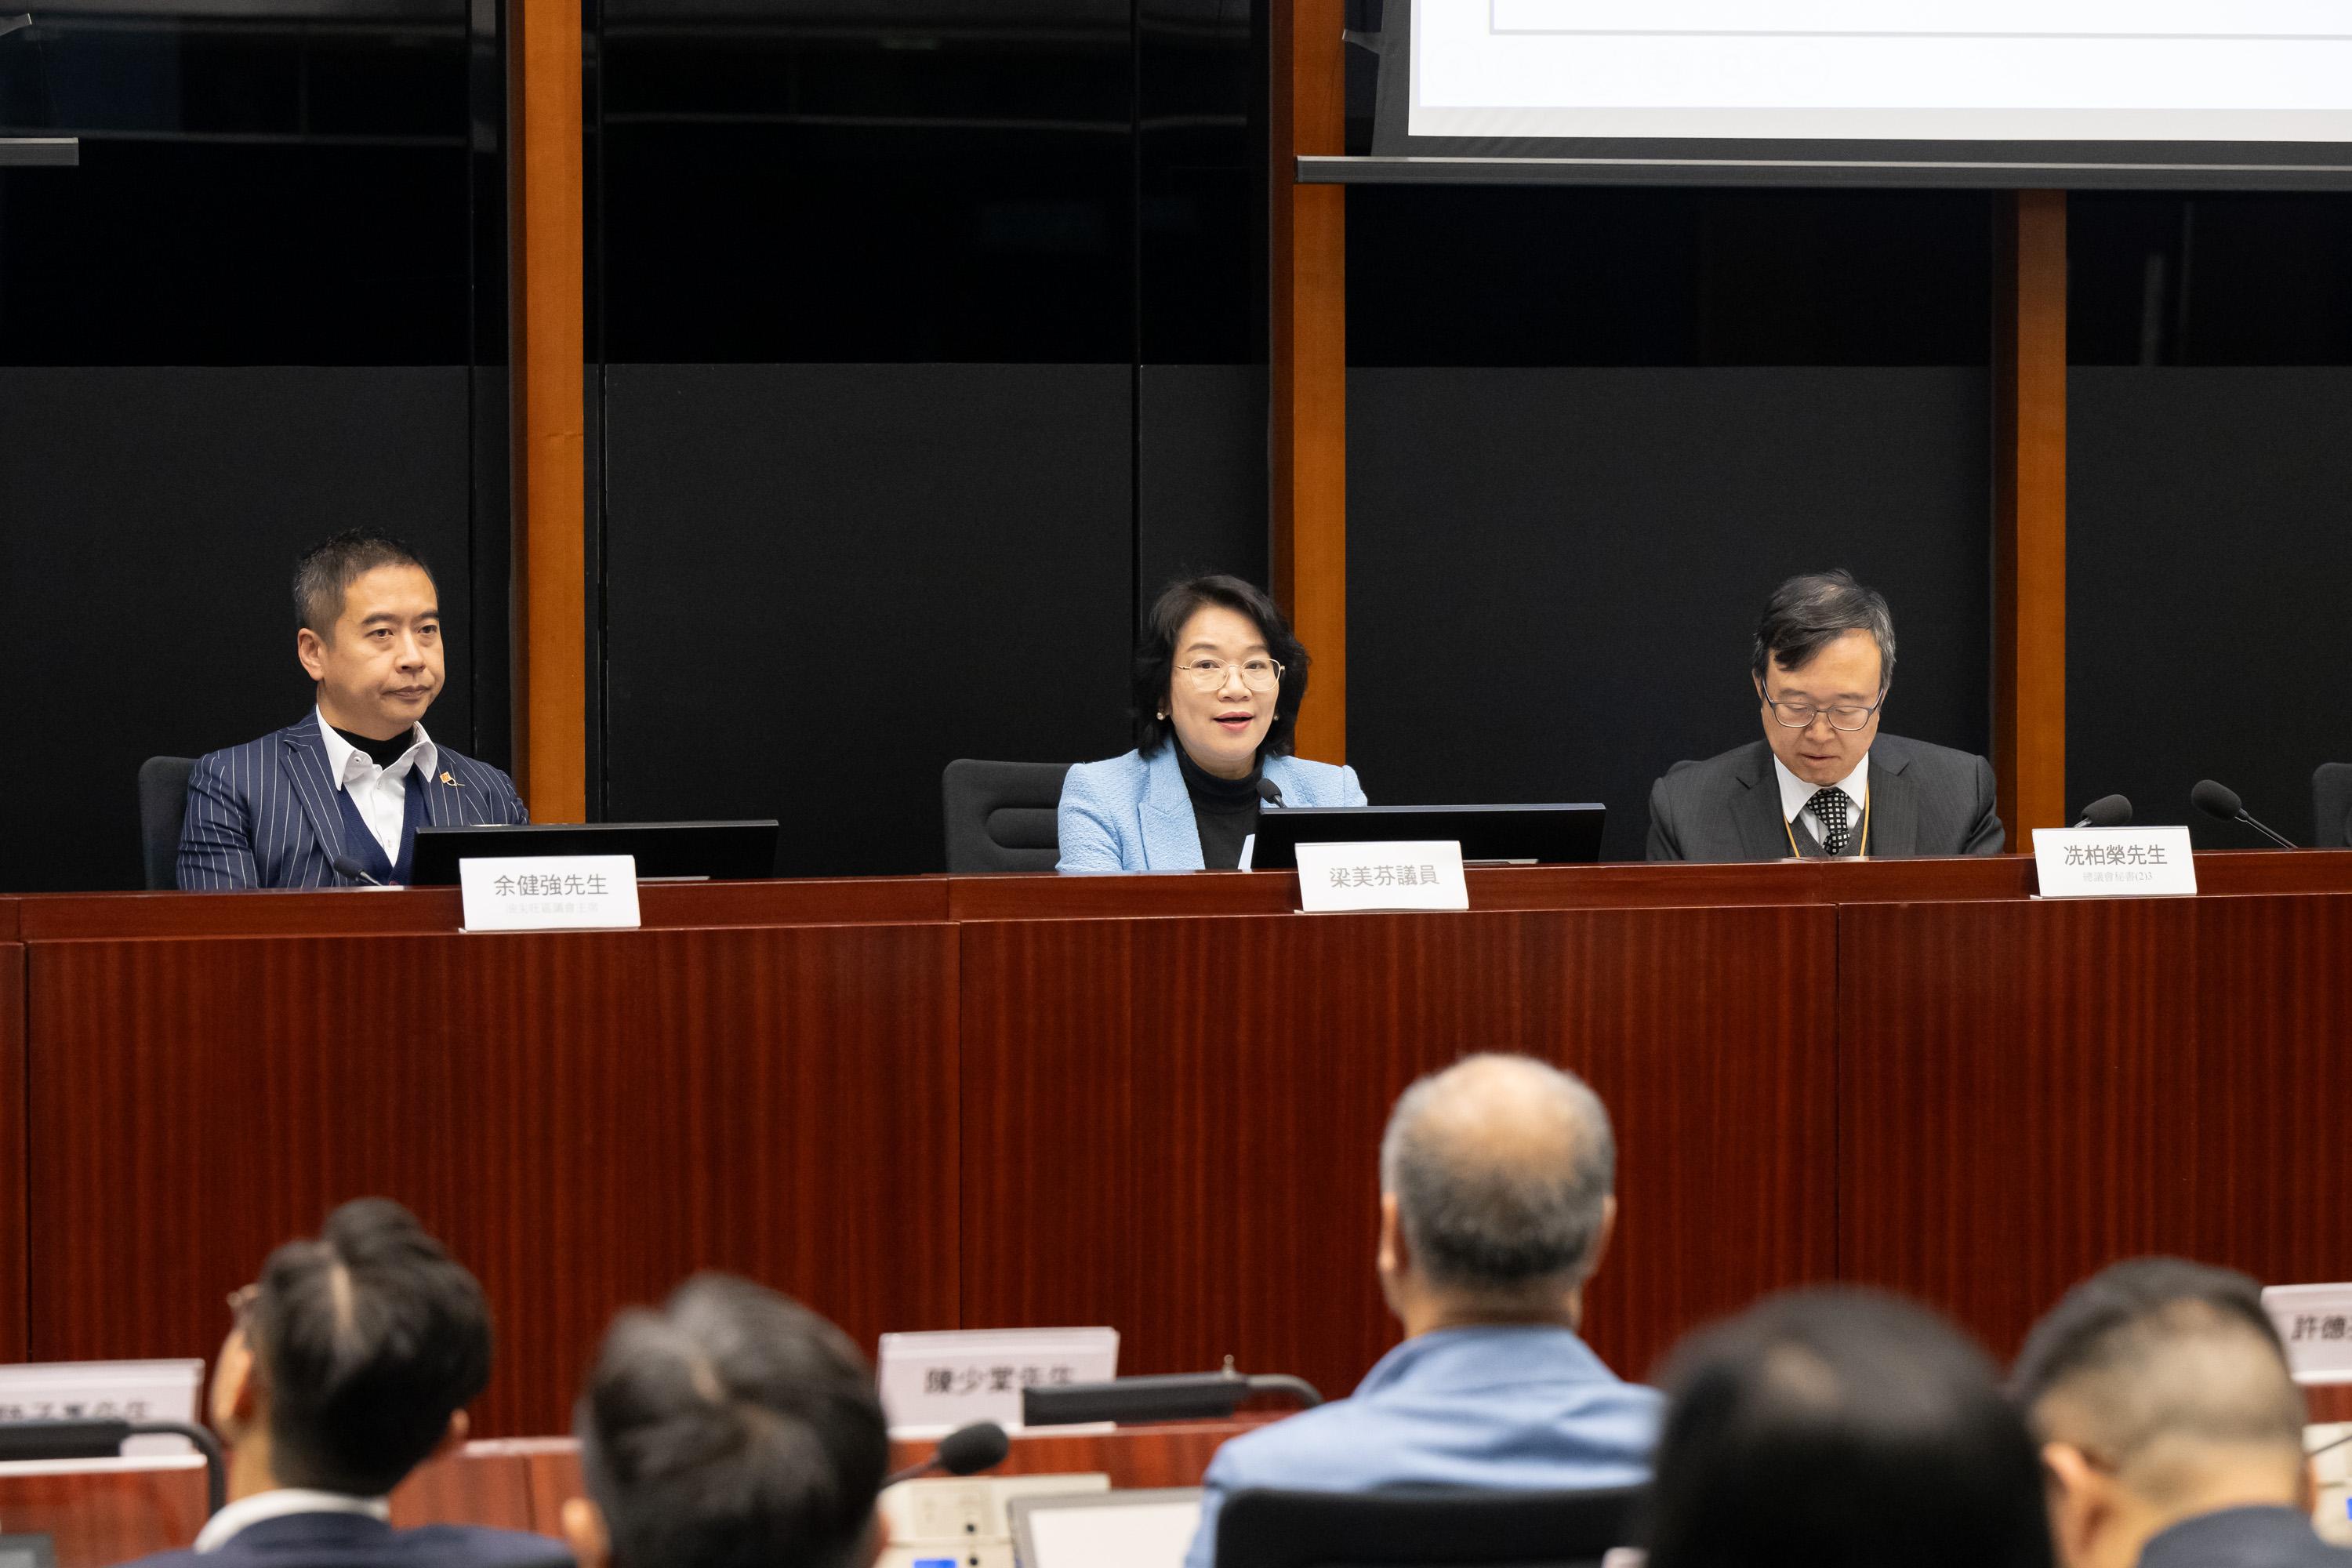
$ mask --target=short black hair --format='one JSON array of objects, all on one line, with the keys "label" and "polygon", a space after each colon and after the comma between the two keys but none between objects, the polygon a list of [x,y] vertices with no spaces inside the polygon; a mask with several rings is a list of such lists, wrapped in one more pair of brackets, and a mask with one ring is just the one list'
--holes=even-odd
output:
[{"label": "short black hair", "polygon": [[607,1332],[575,1418],[585,1486],[604,1517],[615,1568],[845,1568],[868,1541],[889,1454],[887,1426],[871,1373],[849,1340],[824,1319],[778,1293],[734,1277],[706,1273],[682,1286],[659,1312],[640,1309],[622,1313]]},{"label": "short black hair", "polygon": [[362,529],[341,531],[306,551],[296,562],[292,581],[292,595],[297,629],[309,629],[323,637],[330,637],[341,614],[349,585],[365,573],[385,566],[412,566],[433,577],[430,568],[408,543],[391,535]]},{"label": "short black hair", "polygon": [[1683,1347],[1669,1372],[1670,1403],[1655,1459],[1649,1568],[2050,1568],[2053,1558],[2038,1453],[2020,1415],[2002,1396],[1990,1362],[1943,1321],[1910,1303],[1863,1290],[1819,1290],[1775,1297]]},{"label": "short black hair", "polygon": [[1169,701],[1178,639],[1192,616],[1205,606],[1222,606],[1252,620],[1259,629],[1270,656],[1283,667],[1274,717],[1260,749],[1260,756],[1286,754],[1293,747],[1297,718],[1308,685],[1309,656],[1270,595],[1244,580],[1224,574],[1180,579],[1163,589],[1147,614],[1134,658],[1132,699],[1134,732],[1138,752],[1150,756],[1173,735],[1172,722],[1158,716]]},{"label": "short black hair", "polygon": [[1861,630],[1870,632],[1881,655],[1881,689],[1891,681],[1897,649],[1890,609],[1883,595],[1860,584],[1847,570],[1792,576],[1776,587],[1760,618],[1751,649],[1751,671],[1760,684],[1773,663],[1789,671],[1801,668],[1847,631]]},{"label": "short black hair", "polygon": [[403,1206],[374,1197],[346,1203],[328,1216],[318,1237],[283,1244],[267,1260],[244,1325],[267,1390],[273,1468],[279,1483],[372,1498],[387,1493],[436,1447],[453,1416],[481,1392],[489,1376],[493,1336],[489,1310],[479,1284]]},{"label": "short black hair", "polygon": [[[2040,1407],[2054,1392],[2079,1385],[2107,1460],[2120,1465],[2148,1442],[2166,1435],[2214,1443],[2299,1447],[2307,1409],[2289,1371],[2284,1346],[2262,1302],[2260,1284],[2244,1274],[2175,1258],[2151,1257],[2117,1263],[2077,1285],[2031,1331],[2011,1374],[2011,1393],[2030,1421],[2041,1426]],[[2198,1351],[2231,1347],[2218,1371],[2214,1357]]]}]

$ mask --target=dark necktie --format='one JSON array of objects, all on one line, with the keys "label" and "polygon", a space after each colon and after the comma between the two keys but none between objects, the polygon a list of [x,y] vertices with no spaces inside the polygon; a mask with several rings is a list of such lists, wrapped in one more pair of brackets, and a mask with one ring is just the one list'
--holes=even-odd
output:
[{"label": "dark necktie", "polygon": [[1823,846],[1832,857],[1845,855],[1850,840],[1848,815],[1849,800],[1842,789],[1832,787],[1821,790],[1807,804],[1824,829],[1822,838]]}]

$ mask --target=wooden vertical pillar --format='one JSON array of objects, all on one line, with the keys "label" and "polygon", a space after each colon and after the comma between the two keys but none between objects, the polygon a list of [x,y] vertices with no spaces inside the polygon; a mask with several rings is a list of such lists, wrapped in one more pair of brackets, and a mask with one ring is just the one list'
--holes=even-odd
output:
[{"label": "wooden vertical pillar", "polygon": [[2065,751],[2066,679],[2067,207],[2064,192],[2030,191],[2000,198],[1996,255],[1994,605],[1994,753],[2001,816],[2012,851],[2030,851],[2032,829],[2067,825]]},{"label": "wooden vertical pillar", "polygon": [[1347,721],[1346,353],[1344,187],[1337,185],[1301,186],[1296,182],[1295,157],[1344,153],[1345,68],[1342,0],[1277,0],[1271,9],[1270,201],[1271,321],[1270,498],[1272,588],[1314,660],[1310,696],[1301,716],[1297,744],[1300,755],[1334,763],[1345,762]]},{"label": "wooden vertical pillar", "polygon": [[509,276],[514,575],[512,632],[515,779],[535,821],[581,821],[586,815],[586,651],[583,34],[581,0],[507,0],[509,80]]}]

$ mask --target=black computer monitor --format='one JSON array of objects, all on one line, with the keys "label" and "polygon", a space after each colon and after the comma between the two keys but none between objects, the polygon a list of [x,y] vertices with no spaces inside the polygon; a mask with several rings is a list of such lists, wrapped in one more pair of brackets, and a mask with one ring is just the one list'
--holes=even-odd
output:
[{"label": "black computer monitor", "polygon": [[779,830],[777,820],[656,823],[565,824],[418,828],[411,879],[415,886],[451,886],[459,882],[459,859],[564,855],[633,855],[639,879],[758,879],[774,876]]},{"label": "black computer monitor", "polygon": [[1389,841],[1459,841],[1466,863],[1580,864],[1598,861],[1605,813],[1601,804],[1462,805],[1267,808],[1260,812],[1252,861],[1253,868],[1294,868],[1298,843]]}]

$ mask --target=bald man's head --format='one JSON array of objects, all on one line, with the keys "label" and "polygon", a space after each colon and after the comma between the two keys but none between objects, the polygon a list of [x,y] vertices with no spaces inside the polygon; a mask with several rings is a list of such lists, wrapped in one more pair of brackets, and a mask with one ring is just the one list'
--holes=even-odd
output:
[{"label": "bald man's head", "polygon": [[2148,1258],[2116,1265],[2076,1288],[2035,1329],[2018,1362],[2012,1390],[2041,1440],[2077,1448],[2147,1502],[2165,1508],[2194,1500],[2216,1468],[2275,1468],[2283,1493],[2291,1493],[2301,1473],[2305,1408],[2252,1280],[2236,1273],[2173,1259]]},{"label": "bald man's head", "polygon": [[1467,1296],[1512,1299],[1545,1289],[1571,1289],[1589,1274],[1603,1236],[1613,1184],[1614,1145],[1606,1110],[1589,1087],[1572,1075],[1526,1057],[1480,1054],[1412,1085],[1393,1110],[1381,1149],[1381,1188],[1396,1201],[1398,1221],[1420,1272],[1436,1286]]}]

